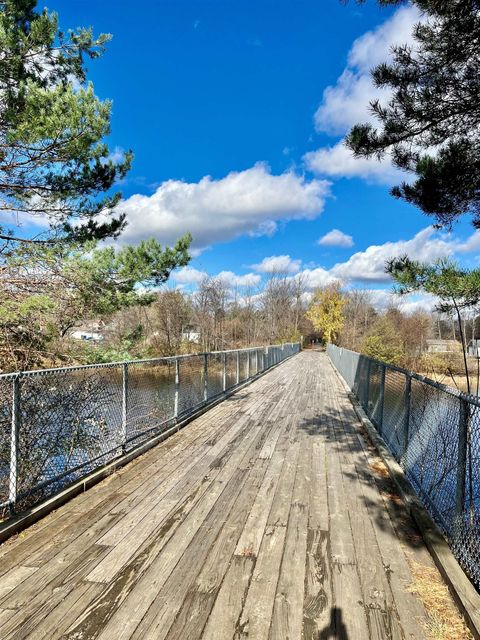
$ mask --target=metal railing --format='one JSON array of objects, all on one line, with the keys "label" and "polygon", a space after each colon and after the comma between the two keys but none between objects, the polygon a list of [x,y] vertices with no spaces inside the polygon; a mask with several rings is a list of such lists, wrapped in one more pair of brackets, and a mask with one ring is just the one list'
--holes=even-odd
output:
[{"label": "metal railing", "polygon": [[430,514],[444,532],[455,556],[476,587],[480,589],[480,398],[465,394],[411,372],[329,344],[326,350],[332,362],[361,404],[366,413],[401,466],[417,494]]},{"label": "metal railing", "polygon": [[288,344],[133,361],[19,372],[0,376],[0,516],[6,518],[36,504],[163,432],[221,398],[244,382],[252,379],[301,350],[298,342]]}]

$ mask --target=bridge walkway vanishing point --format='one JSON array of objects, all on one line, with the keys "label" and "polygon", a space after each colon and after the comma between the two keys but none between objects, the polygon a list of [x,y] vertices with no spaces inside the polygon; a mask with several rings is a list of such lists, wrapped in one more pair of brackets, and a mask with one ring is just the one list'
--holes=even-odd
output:
[{"label": "bridge walkway vanishing point", "polygon": [[198,418],[169,439],[0,547],[0,636],[2,640],[28,638],[84,640],[156,639],[310,639],[347,638],[351,640],[424,638],[425,611],[418,597],[410,592],[412,561],[432,566],[431,559],[391,488],[374,453],[361,436],[353,408],[325,353],[304,352],[282,364]]}]

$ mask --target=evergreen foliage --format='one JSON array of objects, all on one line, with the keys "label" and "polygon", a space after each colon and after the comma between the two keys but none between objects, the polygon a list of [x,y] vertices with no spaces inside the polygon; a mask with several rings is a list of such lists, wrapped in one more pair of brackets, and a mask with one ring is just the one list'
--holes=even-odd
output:
[{"label": "evergreen foliage", "polygon": [[[115,210],[121,194],[110,191],[116,181],[124,177],[131,164],[132,154],[127,151],[120,160],[115,160],[104,141],[110,130],[111,102],[98,99],[91,83],[87,83],[85,61],[94,59],[102,54],[110,36],[105,34],[95,37],[90,29],[79,28],[65,33],[58,29],[58,16],[45,9],[40,13],[35,10],[36,0],[5,0],[0,7],[0,211],[47,219],[50,226],[49,239],[71,239],[81,242],[118,235],[125,223],[125,216]],[[14,235],[14,228],[1,228],[1,237],[6,241]]]},{"label": "evergreen foliage", "polygon": [[[372,72],[374,84],[391,92],[390,98],[384,101],[376,100],[371,103],[371,110],[379,124],[375,127],[371,124],[356,124],[348,135],[346,143],[357,157],[374,157],[381,159],[389,152],[397,168],[414,173],[416,177],[412,183],[404,182],[391,190],[393,195],[416,205],[426,214],[432,216],[440,226],[447,226],[464,214],[472,214],[474,226],[480,225],[480,0],[415,0],[415,4],[425,13],[426,20],[416,25],[413,31],[415,42],[413,47],[399,44],[393,48],[393,61],[378,65]],[[395,1],[383,0],[379,4],[401,4]]]}]

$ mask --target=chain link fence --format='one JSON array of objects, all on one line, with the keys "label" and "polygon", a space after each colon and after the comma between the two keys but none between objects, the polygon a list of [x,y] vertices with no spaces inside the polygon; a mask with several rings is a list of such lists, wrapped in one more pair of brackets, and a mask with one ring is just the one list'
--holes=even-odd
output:
[{"label": "chain link fence", "polygon": [[264,347],[135,361],[21,372],[0,375],[0,518],[5,519],[40,502],[116,458],[154,437],[218,399],[243,382],[260,375],[274,365],[299,352],[298,342]]},{"label": "chain link fence", "polygon": [[403,468],[407,477],[430,514],[443,531],[458,561],[477,588],[480,589],[480,398],[467,395],[408,371],[382,363],[354,352],[328,344],[327,352],[332,362],[359,401],[394,456]]}]

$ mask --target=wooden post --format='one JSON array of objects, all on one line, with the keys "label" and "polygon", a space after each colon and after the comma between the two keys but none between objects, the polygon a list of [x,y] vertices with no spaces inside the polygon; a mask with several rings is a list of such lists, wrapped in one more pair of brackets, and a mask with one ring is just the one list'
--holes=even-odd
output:
[{"label": "wooden post", "polygon": [[222,385],[222,389],[224,393],[226,391],[227,383],[227,378],[226,359],[226,354],[224,351],[223,356],[223,368]]},{"label": "wooden post", "polygon": [[121,435],[120,439],[123,452],[125,453],[126,449],[127,435],[128,397],[128,364],[124,362],[123,366],[122,377],[122,420]]},{"label": "wooden post", "polygon": [[18,456],[19,436],[21,416],[21,408],[20,404],[21,400],[20,391],[20,375],[13,377],[12,392],[11,434],[10,451],[10,465],[9,488],[9,505],[10,513],[13,515],[16,509],[17,493],[18,464]]},{"label": "wooden post", "polygon": [[467,452],[468,442],[468,434],[470,415],[470,409],[468,401],[459,398],[460,406],[458,428],[458,446],[457,461],[456,484],[456,517],[457,523],[461,525],[463,523],[465,507],[466,489]]},{"label": "wooden post", "polygon": [[179,397],[180,375],[180,362],[177,357],[175,360],[175,384],[174,407],[174,417],[176,421],[179,413]]},{"label": "wooden post", "polygon": [[206,402],[208,399],[208,355],[206,352],[204,355],[204,401]]}]

